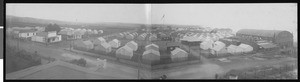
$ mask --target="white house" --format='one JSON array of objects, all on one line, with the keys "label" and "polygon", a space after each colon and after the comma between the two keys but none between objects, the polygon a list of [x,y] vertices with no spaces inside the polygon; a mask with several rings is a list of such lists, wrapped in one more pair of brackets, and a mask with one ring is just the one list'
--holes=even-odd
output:
[{"label": "white house", "polygon": [[29,30],[31,29],[25,30],[26,29],[22,30],[17,30],[14,32],[18,34],[18,37],[23,38],[28,38],[36,35],[37,34],[35,30]]},{"label": "white house", "polygon": [[121,46],[121,42],[117,39],[114,39],[108,43],[110,44],[112,48],[119,48]]},{"label": "white house", "polygon": [[36,34],[36,35],[31,38],[32,41],[42,42],[45,43],[50,43],[57,42],[61,41],[61,35],[57,35],[56,32],[57,31],[53,31],[51,32],[40,32]]},{"label": "white house", "polygon": [[124,46],[116,50],[116,56],[119,58],[127,59],[131,59],[133,55],[133,51],[130,47],[126,46]]}]

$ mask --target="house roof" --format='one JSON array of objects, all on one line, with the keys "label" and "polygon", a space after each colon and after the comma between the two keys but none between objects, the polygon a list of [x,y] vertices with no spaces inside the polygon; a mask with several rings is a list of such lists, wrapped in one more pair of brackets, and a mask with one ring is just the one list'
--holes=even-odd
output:
[{"label": "house roof", "polygon": [[238,33],[235,34],[239,34],[252,35],[266,37],[276,37],[279,33],[283,32],[287,32],[291,34],[290,32],[281,30],[263,30],[249,29],[242,29],[236,32]]}]

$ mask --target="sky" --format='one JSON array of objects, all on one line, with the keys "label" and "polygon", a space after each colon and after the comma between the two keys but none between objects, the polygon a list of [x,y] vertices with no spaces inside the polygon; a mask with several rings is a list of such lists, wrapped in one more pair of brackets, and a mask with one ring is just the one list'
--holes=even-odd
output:
[{"label": "sky", "polygon": [[[230,28],[234,30],[234,33],[240,29],[254,29],[277,30],[286,30],[292,32],[294,36],[294,40],[297,41],[297,3],[249,3],[247,4],[7,4],[6,14],[11,15],[25,17],[30,17],[48,19],[77,22],[87,22],[91,23],[98,22],[117,22],[132,23],[155,24],[168,24],[191,25],[200,25],[205,27],[222,28]],[[165,15],[163,19],[161,18]]]}]

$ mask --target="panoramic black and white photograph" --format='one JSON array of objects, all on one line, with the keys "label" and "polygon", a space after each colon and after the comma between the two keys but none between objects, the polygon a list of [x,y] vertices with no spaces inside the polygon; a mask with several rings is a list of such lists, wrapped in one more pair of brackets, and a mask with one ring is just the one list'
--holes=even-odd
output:
[{"label": "panoramic black and white photograph", "polygon": [[240,79],[298,79],[297,34],[297,3],[228,3],[224,4],[220,3],[208,4],[209,3],[189,4],[144,4],[140,3],[136,4],[104,4],[96,3],[95,4],[71,3],[6,3],[5,48],[5,79],[9,80],[32,79],[52,80],[53,79],[92,79],[97,80],[106,79],[110,80],[119,79],[132,79],[136,80],[147,79],[155,80],[174,79],[231,79],[235,80]]}]

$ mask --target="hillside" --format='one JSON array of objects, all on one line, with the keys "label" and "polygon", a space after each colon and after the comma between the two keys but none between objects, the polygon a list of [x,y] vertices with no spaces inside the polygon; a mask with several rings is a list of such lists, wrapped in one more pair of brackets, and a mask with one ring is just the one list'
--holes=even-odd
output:
[{"label": "hillside", "polygon": [[54,20],[42,19],[27,17],[20,17],[8,15],[6,17],[6,23],[7,27],[23,27],[30,26],[28,27],[41,26],[45,26],[51,23],[55,23],[59,25],[64,27],[81,28],[88,28],[92,29],[101,28],[133,28],[140,27],[144,24],[139,24],[123,23],[117,23],[111,22],[113,23],[108,22],[98,23],[86,23],[72,22],[60,21]]}]

